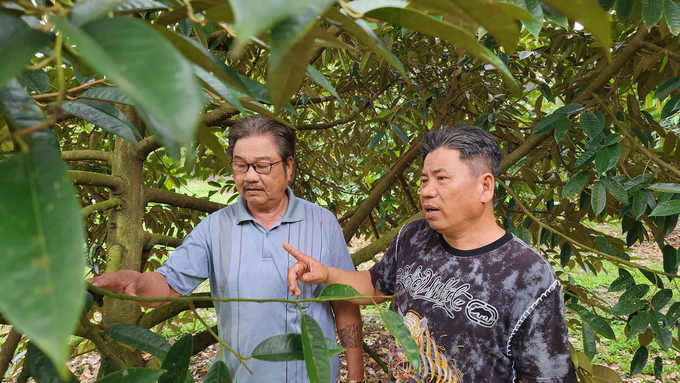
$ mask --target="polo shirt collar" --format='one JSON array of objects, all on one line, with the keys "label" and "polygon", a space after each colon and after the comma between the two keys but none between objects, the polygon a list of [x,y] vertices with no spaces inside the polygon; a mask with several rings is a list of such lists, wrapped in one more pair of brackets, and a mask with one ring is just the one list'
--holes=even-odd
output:
[{"label": "polo shirt collar", "polygon": [[[280,221],[282,223],[289,223],[303,220],[304,216],[304,208],[299,202],[297,197],[295,197],[290,187],[287,187],[286,192],[289,198],[288,204],[286,212]],[[248,211],[246,205],[246,200],[239,194],[236,204],[235,219],[238,224],[247,221],[254,221],[254,219]]]}]

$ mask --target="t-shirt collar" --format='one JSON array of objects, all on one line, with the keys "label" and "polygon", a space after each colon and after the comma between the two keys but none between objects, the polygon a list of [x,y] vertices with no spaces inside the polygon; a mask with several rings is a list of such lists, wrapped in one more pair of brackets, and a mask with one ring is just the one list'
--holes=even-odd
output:
[{"label": "t-shirt collar", "polygon": [[[294,195],[291,188],[287,186],[286,191],[289,198],[288,204],[286,212],[280,221],[280,223],[288,223],[301,221],[304,217],[304,210],[302,206]],[[236,206],[235,219],[238,224],[247,221],[254,221],[254,219],[247,209],[246,205],[246,201],[240,194],[237,199]]]}]

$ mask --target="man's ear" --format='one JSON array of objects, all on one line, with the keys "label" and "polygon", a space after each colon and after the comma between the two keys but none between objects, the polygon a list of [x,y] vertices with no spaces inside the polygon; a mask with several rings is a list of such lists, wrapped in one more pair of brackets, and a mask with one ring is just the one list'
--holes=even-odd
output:
[{"label": "man's ear", "polygon": [[292,181],[292,177],[294,164],[294,160],[293,157],[288,157],[286,161],[286,171],[287,177],[289,181]]},{"label": "man's ear", "polygon": [[492,174],[487,172],[483,174],[478,178],[479,186],[481,190],[481,202],[486,203],[492,201],[494,197],[495,187],[495,178]]}]

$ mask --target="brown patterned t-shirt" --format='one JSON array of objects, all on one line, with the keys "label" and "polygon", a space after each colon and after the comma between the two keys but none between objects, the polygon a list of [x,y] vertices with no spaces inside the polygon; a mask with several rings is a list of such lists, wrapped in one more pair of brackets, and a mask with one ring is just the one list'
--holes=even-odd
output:
[{"label": "brown patterned t-shirt", "polygon": [[576,382],[573,364],[570,357],[561,286],[548,262],[536,252],[512,234],[507,232],[501,239],[476,250],[459,250],[450,246],[439,233],[429,227],[427,220],[419,219],[404,226],[380,262],[370,269],[373,284],[382,294],[395,295],[392,308],[403,317],[421,351],[421,372],[417,376],[397,345],[390,349],[391,380],[397,382],[477,383],[482,382]]}]

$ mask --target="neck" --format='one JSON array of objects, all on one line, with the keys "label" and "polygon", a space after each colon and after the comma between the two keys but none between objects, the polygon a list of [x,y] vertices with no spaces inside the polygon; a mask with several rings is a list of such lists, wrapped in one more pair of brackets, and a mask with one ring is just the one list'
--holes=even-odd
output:
[{"label": "neck", "polygon": [[284,216],[287,210],[289,198],[288,194],[285,192],[283,197],[276,205],[262,206],[260,207],[256,206],[252,206],[246,202],[246,207],[248,211],[255,220],[261,224],[267,231]]},{"label": "neck", "polygon": [[460,230],[450,230],[441,233],[445,241],[453,247],[460,250],[474,250],[490,244],[501,238],[505,234],[505,230],[498,225],[492,214],[490,218],[486,218],[470,224]]}]

